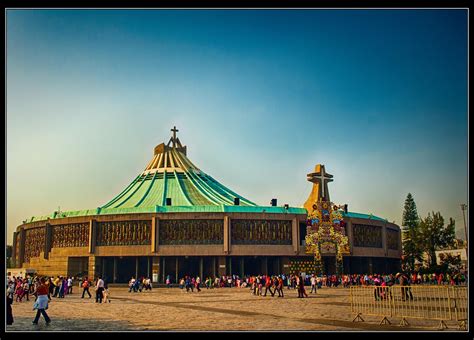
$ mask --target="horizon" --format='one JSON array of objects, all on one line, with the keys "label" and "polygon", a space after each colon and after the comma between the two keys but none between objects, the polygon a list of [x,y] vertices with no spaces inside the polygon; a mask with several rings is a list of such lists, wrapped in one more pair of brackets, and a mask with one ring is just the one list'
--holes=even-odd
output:
[{"label": "horizon", "polygon": [[7,244],[11,244],[14,230],[27,218],[50,214],[60,207],[61,211],[93,209],[104,204],[124,189],[152,158],[154,146],[168,141],[174,126],[190,160],[203,171],[240,195],[260,205],[269,205],[272,198],[278,198],[278,205],[302,206],[311,191],[312,184],[305,179],[319,162],[334,179],[329,185],[331,200],[337,204],[347,204],[350,212],[373,214],[400,225],[407,193],[412,193],[420,218],[439,211],[447,224],[451,216],[456,222],[456,237],[464,239],[464,223],[460,205],[468,202],[467,10],[329,10],[6,10],[7,178],[6,222]]}]

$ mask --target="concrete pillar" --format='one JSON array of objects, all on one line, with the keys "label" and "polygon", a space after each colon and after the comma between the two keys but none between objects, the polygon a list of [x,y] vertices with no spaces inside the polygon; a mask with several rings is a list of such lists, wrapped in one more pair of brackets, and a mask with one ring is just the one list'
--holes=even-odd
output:
[{"label": "concrete pillar", "polygon": [[163,257],[162,260],[162,282],[165,282],[165,275],[166,261],[166,257]]},{"label": "concrete pillar", "polygon": [[351,221],[346,221],[347,229],[348,234],[345,236],[348,236],[348,240],[350,251],[350,255],[353,255],[353,239],[354,241],[353,232],[353,226]]},{"label": "concrete pillar", "polygon": [[280,266],[279,269],[281,273],[290,274],[290,261],[289,257],[281,257],[279,263]]},{"label": "concrete pillar", "polygon": [[297,218],[296,217],[292,219],[292,242],[293,250],[294,254],[297,254],[299,249],[299,226]]},{"label": "concrete pillar", "polygon": [[93,254],[95,253],[95,249],[97,236],[97,224],[96,220],[92,219],[89,222],[89,254]]},{"label": "concrete pillar", "polygon": [[204,261],[203,257],[200,257],[200,277],[202,281],[203,279],[203,273]]},{"label": "concrete pillar", "polygon": [[135,278],[138,279],[138,275],[139,263],[139,258],[140,257],[136,256],[136,265]]},{"label": "concrete pillar", "polygon": [[159,282],[160,264],[160,257],[154,256],[152,258],[152,281],[153,283],[157,283]]},{"label": "concrete pillar", "polygon": [[213,271],[213,276],[215,279],[216,275],[216,257],[214,256],[212,261]]},{"label": "concrete pillar", "polygon": [[115,283],[117,278],[117,260],[115,256],[113,259],[113,283]]},{"label": "concrete pillar", "polygon": [[44,259],[48,259],[49,257],[49,252],[51,251],[52,243],[52,236],[53,238],[52,231],[52,225],[51,227],[50,223],[46,223],[45,230],[45,236],[44,255]]},{"label": "concrete pillar", "polygon": [[230,252],[230,220],[229,216],[224,216],[224,254],[229,254]]},{"label": "concrete pillar", "polygon": [[385,256],[389,255],[388,254],[387,237],[387,223],[384,223],[384,226],[382,226],[382,248],[383,246]]},{"label": "concrete pillar", "polygon": [[20,240],[19,259],[19,264],[17,264],[17,267],[22,267],[24,262],[25,248],[26,235],[26,231],[23,227],[20,232]]},{"label": "concrete pillar", "polygon": [[218,273],[219,277],[226,275],[226,257],[222,256],[219,256],[217,259],[218,269]]},{"label": "concrete pillar", "polygon": [[176,257],[175,268],[175,282],[178,282],[179,278],[179,261],[178,257]]},{"label": "concrete pillar", "polygon": [[88,261],[88,277],[90,280],[94,280],[99,274],[100,270],[100,265],[96,256],[89,256]]},{"label": "concrete pillar", "polygon": [[233,274],[232,269],[232,258],[230,257],[226,258],[228,259],[229,266],[228,267],[229,271],[228,269],[228,274],[231,275]]},{"label": "concrete pillar", "polygon": [[147,278],[150,278],[150,257],[147,257]]},{"label": "concrete pillar", "polygon": [[152,219],[151,236],[151,252],[154,253],[158,252],[159,236],[159,220],[157,217],[153,217]]},{"label": "concrete pillar", "polygon": [[17,243],[18,233],[14,231],[13,236],[12,252],[11,263],[11,267],[15,268],[17,266],[16,263],[18,262],[17,257],[18,251],[17,247]]}]

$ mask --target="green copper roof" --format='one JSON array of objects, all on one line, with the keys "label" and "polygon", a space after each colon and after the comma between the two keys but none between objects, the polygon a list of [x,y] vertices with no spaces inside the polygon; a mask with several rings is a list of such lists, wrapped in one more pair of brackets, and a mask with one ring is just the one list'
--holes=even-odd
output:
[{"label": "green copper roof", "polygon": [[[143,213],[212,212],[272,213],[283,214],[307,214],[306,208],[287,207],[259,206],[231,190],[218,182],[213,178],[196,167],[186,156],[186,146],[182,146],[175,133],[166,146],[163,142],[155,148],[153,157],[144,170],[120,193],[104,205],[95,209],[61,212],[55,212],[50,215],[29,218],[25,223],[69,217],[117,214]],[[356,218],[371,219],[387,221],[379,217],[370,215],[349,212],[345,216]],[[240,198],[240,205],[234,205],[234,198]],[[171,205],[166,205],[166,198],[171,198]]]},{"label": "green copper roof", "polygon": [[35,222],[50,219],[70,217],[85,216],[116,214],[143,213],[163,213],[206,212],[212,212],[253,213],[265,213],[288,214],[307,214],[306,209],[302,208],[290,207],[287,209],[283,207],[265,206],[245,206],[210,205],[206,206],[166,206],[144,207],[122,208],[100,208],[87,210],[71,211],[56,213],[56,212],[50,215],[35,217],[33,217],[25,221],[25,223]]},{"label": "green copper roof", "polygon": [[346,217],[353,218],[370,219],[375,220],[386,221],[388,220],[369,214],[371,215],[366,214],[351,212],[346,213],[348,214],[343,213],[343,217],[348,216]]},{"label": "green copper roof", "polygon": [[[186,146],[182,146],[175,133],[167,145],[163,143],[155,147],[153,157],[144,170],[121,192],[108,202],[100,207],[95,209],[61,212],[55,212],[50,215],[29,218],[25,223],[68,217],[136,213],[165,213],[188,212],[231,212],[254,213],[303,214],[307,213],[304,208],[263,206],[259,206],[218,182],[213,178],[196,167],[186,156]],[[239,198],[241,205],[234,205],[234,198]],[[166,198],[171,198],[171,205],[166,205]]]},{"label": "green copper roof", "polygon": [[130,208],[147,207],[166,206],[167,197],[171,199],[171,206],[207,206],[234,205],[234,199],[239,197],[241,206],[256,206],[256,204],[229,189],[196,167],[186,156],[186,148],[181,145],[178,139],[171,139],[168,145],[161,144],[156,147],[154,156],[143,171],[120,193],[100,208]]}]

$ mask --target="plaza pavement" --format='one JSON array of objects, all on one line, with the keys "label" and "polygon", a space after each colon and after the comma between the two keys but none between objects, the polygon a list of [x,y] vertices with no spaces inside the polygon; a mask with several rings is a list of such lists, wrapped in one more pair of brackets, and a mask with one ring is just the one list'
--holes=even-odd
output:
[{"label": "plaza pavement", "polygon": [[[310,287],[306,287],[310,298],[298,299],[296,290],[284,290],[285,298],[253,296],[248,288],[235,288],[203,289],[199,292],[189,293],[178,288],[155,288],[151,291],[129,293],[126,286],[111,286],[111,303],[103,304],[95,303],[94,289],[91,289],[92,298],[81,299],[81,290],[75,285],[73,295],[68,295],[63,299],[53,298],[47,311],[52,321],[50,325],[46,325],[42,316],[38,325],[31,324],[36,312],[32,310],[34,297],[28,302],[13,302],[14,325],[7,326],[6,331],[27,331],[31,332],[44,331],[335,331],[437,331],[438,322],[431,320],[417,320],[409,319],[409,327],[399,327],[400,319],[390,318],[392,325],[379,325],[382,318],[363,315],[365,322],[352,322],[355,315],[350,311],[349,288],[322,288],[315,294],[309,294]],[[457,322],[447,322],[449,329],[444,331],[457,331]]]}]

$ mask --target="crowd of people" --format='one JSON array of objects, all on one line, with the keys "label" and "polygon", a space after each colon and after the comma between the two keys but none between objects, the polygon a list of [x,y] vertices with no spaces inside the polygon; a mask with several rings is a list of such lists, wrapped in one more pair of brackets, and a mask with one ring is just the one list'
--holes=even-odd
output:
[{"label": "crowd of people", "polygon": [[[374,299],[379,300],[385,299],[387,290],[383,287],[391,286],[396,284],[402,287],[403,299],[413,299],[409,285],[465,285],[467,281],[467,274],[459,272],[453,273],[433,273],[429,274],[416,272],[408,273],[401,272],[394,274],[366,274],[318,275],[302,273],[296,274],[264,275],[249,275],[242,277],[235,275],[227,275],[219,277],[206,276],[202,288],[211,289],[229,287],[248,288],[252,295],[265,297],[269,294],[273,297],[284,297],[284,288],[296,290],[299,298],[308,297],[305,286],[311,286],[310,294],[317,294],[318,289],[325,287],[330,288],[357,286],[374,286]],[[6,286],[7,290],[7,324],[13,324],[13,318],[11,305],[15,302],[20,303],[34,298],[34,308],[37,312],[32,324],[37,324],[42,314],[48,325],[51,321],[46,311],[53,298],[62,299],[73,293],[73,285],[76,280],[82,290],[81,298],[85,298],[86,294],[91,298],[90,286],[95,289],[95,303],[110,303],[110,293],[106,279],[99,276],[94,280],[87,277],[76,279],[72,277],[43,277],[28,275],[24,277],[8,277]],[[186,275],[177,282],[179,288],[188,292],[200,292],[202,282],[199,276]],[[136,279],[133,275],[129,282],[129,292],[139,292],[152,290],[152,283],[150,278],[144,276]],[[171,275],[167,275],[165,282],[168,288],[172,287]]]},{"label": "crowd of people", "polygon": [[133,275],[131,279],[130,279],[128,284],[129,288],[129,292],[142,292],[142,290],[152,290],[152,285],[151,280],[149,277],[145,277],[143,276],[138,279],[136,279]]},{"label": "crowd of people", "polygon": [[[382,274],[344,274],[339,276],[334,274],[330,275],[318,275],[302,273],[294,274],[267,275],[263,274],[240,277],[239,275],[228,275],[213,277],[207,276],[204,282],[204,288],[209,289],[231,287],[243,288],[248,287],[254,295],[266,296],[269,291],[272,297],[276,294],[280,297],[284,297],[283,286],[287,289],[293,289],[298,291],[298,297],[308,297],[307,293],[304,287],[311,286],[310,294],[316,294],[318,289],[325,287],[332,288],[342,287],[347,288],[351,286],[390,286],[395,284],[404,285],[461,285],[466,284],[466,274],[462,273],[451,274],[447,273],[422,274],[416,272],[412,273]],[[186,275],[178,280],[178,287],[187,292],[201,291],[201,280],[199,276],[194,276]],[[165,281],[167,287],[171,287],[171,278],[168,274]]]},{"label": "crowd of people", "polygon": [[[62,299],[69,295],[73,294],[73,289],[74,277],[70,277],[56,276],[56,278],[50,277],[42,277],[35,275],[27,275],[26,277],[16,276],[7,277],[6,287],[7,315],[7,324],[10,325],[14,322],[11,304],[15,302],[20,303],[34,298],[33,309],[38,311],[32,323],[37,325],[41,314],[48,325],[51,321],[46,311],[50,302],[55,298]],[[90,286],[94,286],[96,295],[96,303],[105,303],[110,302],[110,294],[107,283],[104,279],[99,276],[96,280],[91,280],[86,277],[78,279],[80,289],[82,288],[82,299],[87,293],[90,299],[92,296],[89,290]]]}]

